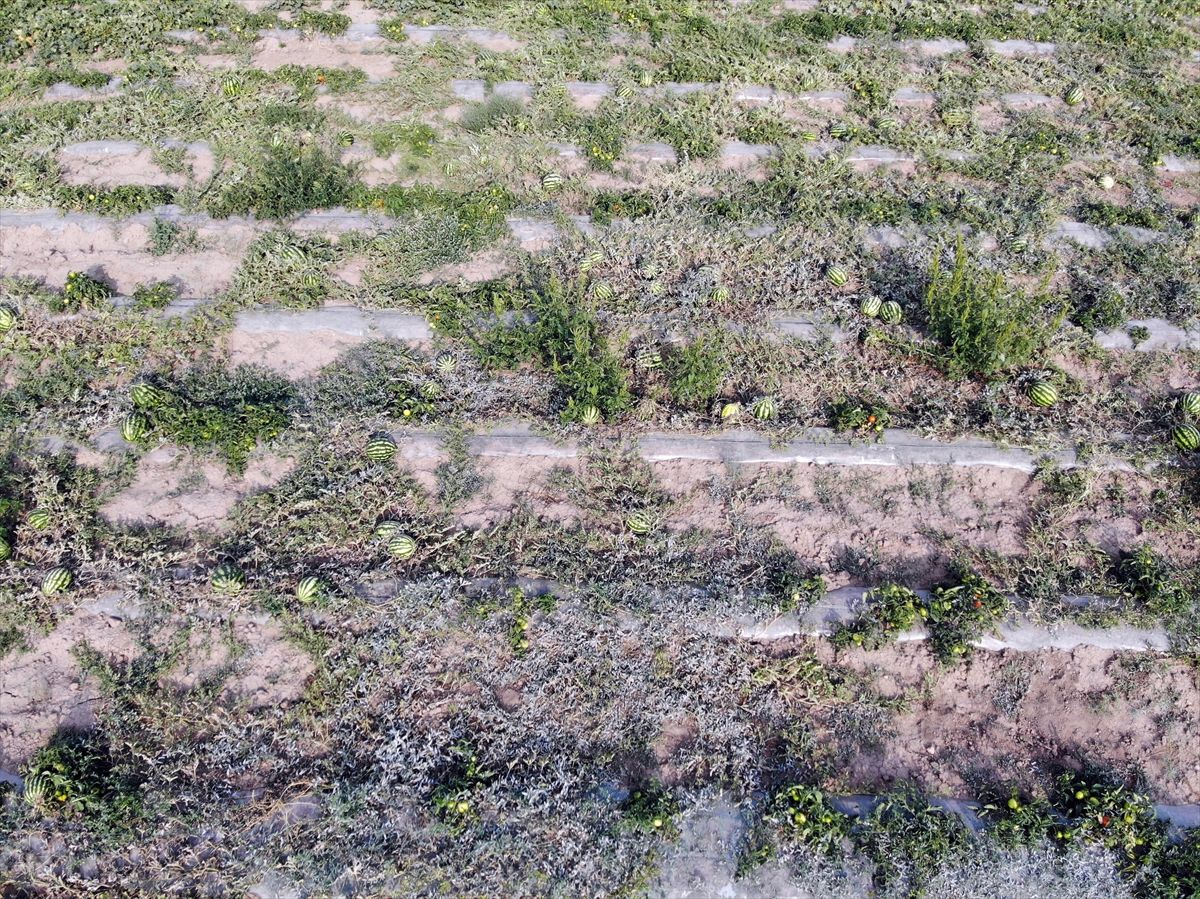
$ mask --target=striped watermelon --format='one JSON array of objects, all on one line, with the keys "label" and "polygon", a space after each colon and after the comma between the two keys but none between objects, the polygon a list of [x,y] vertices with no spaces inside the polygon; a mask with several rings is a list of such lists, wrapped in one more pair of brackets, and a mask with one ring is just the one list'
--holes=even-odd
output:
[{"label": "striped watermelon", "polygon": [[314,576],[307,576],[299,581],[296,587],[296,597],[301,602],[307,603],[315,600],[323,593],[323,586],[321,580]]},{"label": "striped watermelon", "polygon": [[564,180],[562,175],[557,172],[553,171],[547,173],[542,177],[541,182],[543,189],[550,191],[558,190],[562,185]]},{"label": "striped watermelon", "polygon": [[652,346],[643,346],[637,352],[635,361],[638,366],[644,369],[651,370],[655,370],[661,367],[662,361],[662,357],[658,349]]},{"label": "striped watermelon", "polygon": [[827,271],[827,280],[833,287],[841,287],[848,283],[849,278],[849,274],[844,268],[837,266],[831,266]]},{"label": "striped watermelon", "polygon": [[1179,425],[1172,432],[1172,438],[1176,446],[1181,450],[1187,452],[1192,452],[1200,449],[1200,429],[1192,425]]},{"label": "striped watermelon", "polygon": [[900,127],[897,119],[890,117],[883,117],[876,122],[876,127],[880,132],[889,133],[895,131]]},{"label": "striped watermelon", "polygon": [[625,519],[626,526],[633,534],[641,536],[647,535],[653,530],[654,524],[653,518],[647,513],[643,511],[636,511],[629,514]]},{"label": "striped watermelon", "polygon": [[941,114],[941,118],[944,124],[951,127],[962,127],[970,123],[972,116],[970,110],[961,108],[944,109]]},{"label": "striped watermelon", "polygon": [[27,523],[33,528],[37,530],[44,530],[51,524],[51,516],[50,512],[44,509],[35,509],[30,511],[27,517]]},{"label": "striped watermelon", "polygon": [[632,97],[634,93],[634,88],[628,84],[621,84],[616,91],[616,97],[619,99],[627,99]]},{"label": "striped watermelon", "polygon": [[844,122],[835,122],[830,125],[829,130],[830,136],[835,139],[847,139],[853,134],[853,130],[851,126]]},{"label": "striped watermelon", "polygon": [[591,426],[599,423],[601,419],[601,411],[594,405],[590,405],[583,406],[579,419],[583,425]]},{"label": "striped watermelon", "polygon": [[394,440],[388,435],[383,435],[372,438],[366,445],[365,453],[369,461],[379,463],[387,462],[393,458],[397,450]]},{"label": "striped watermelon", "polygon": [[454,372],[457,367],[457,358],[451,353],[447,352],[439,353],[435,360],[435,366],[438,372],[445,375]]},{"label": "striped watermelon", "polygon": [[0,535],[0,561],[4,561],[10,558],[12,554],[11,546],[6,538],[2,535]]},{"label": "striped watermelon", "polygon": [[211,585],[215,592],[229,595],[233,595],[241,592],[245,585],[246,581],[244,573],[237,567],[231,563],[226,562],[218,565],[214,570],[211,577]]},{"label": "striped watermelon", "polygon": [[1084,98],[1084,92],[1081,85],[1075,84],[1070,87],[1065,93],[1063,98],[1065,103],[1069,106],[1076,106],[1083,102]]},{"label": "striped watermelon", "polygon": [[730,298],[730,289],[722,285],[719,286],[715,287],[710,295],[710,301],[717,303],[724,303]]},{"label": "striped watermelon", "polygon": [[1181,397],[1179,401],[1179,407],[1184,414],[1193,417],[1200,417],[1200,392],[1188,392]]},{"label": "striped watermelon", "polygon": [[41,586],[42,593],[48,596],[64,592],[71,588],[73,581],[73,574],[68,568],[59,566],[53,569],[47,573],[43,579]]},{"label": "striped watermelon", "polygon": [[740,403],[736,402],[729,402],[722,405],[719,412],[721,420],[732,420],[740,417],[742,407]]},{"label": "striped watermelon", "polygon": [[604,253],[599,250],[595,250],[586,255],[580,263],[579,268],[580,272],[585,273],[589,271],[604,261]]},{"label": "striped watermelon", "polygon": [[140,408],[149,409],[160,407],[168,401],[171,395],[166,391],[147,383],[138,383],[130,391],[130,397],[134,405]]},{"label": "striped watermelon", "polygon": [[885,324],[894,325],[901,323],[904,317],[902,308],[897,301],[890,300],[881,303],[879,309],[879,317]]},{"label": "striped watermelon", "polygon": [[1028,398],[1037,406],[1046,408],[1054,406],[1058,401],[1059,397],[1056,388],[1051,384],[1042,380],[1038,380],[1031,384],[1027,391]]},{"label": "striped watermelon", "polygon": [[754,417],[761,421],[769,420],[775,417],[777,411],[775,401],[770,396],[763,396],[756,399],[751,406],[751,411]]},{"label": "striped watermelon", "polygon": [[872,296],[868,296],[863,299],[860,305],[860,311],[863,315],[873,318],[879,314],[881,307],[881,301],[878,297]]},{"label": "striped watermelon", "polygon": [[388,553],[399,561],[406,561],[412,558],[417,552],[417,545],[414,539],[407,535],[400,534],[394,537],[388,542]]},{"label": "striped watermelon", "polygon": [[149,430],[149,422],[146,416],[139,412],[132,412],[123,419],[120,428],[121,438],[130,443],[137,443],[145,438]]},{"label": "striped watermelon", "polygon": [[615,294],[613,288],[606,282],[596,282],[593,286],[593,294],[598,301],[605,302],[612,300]]},{"label": "striped watermelon", "polygon": [[0,334],[6,333],[12,329],[16,325],[19,315],[16,309],[10,305],[4,304],[0,304]]},{"label": "striped watermelon", "polygon": [[389,540],[401,532],[402,526],[400,522],[393,520],[384,520],[379,523],[374,530],[373,535],[376,539]]}]

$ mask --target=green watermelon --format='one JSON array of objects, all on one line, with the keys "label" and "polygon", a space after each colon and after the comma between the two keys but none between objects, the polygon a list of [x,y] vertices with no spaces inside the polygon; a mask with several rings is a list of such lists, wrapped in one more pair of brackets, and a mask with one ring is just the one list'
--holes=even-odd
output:
[{"label": "green watermelon", "polygon": [[726,287],[722,285],[719,285],[714,288],[709,298],[712,302],[719,303],[724,303],[730,298],[730,290]]},{"label": "green watermelon", "polygon": [[593,293],[596,299],[605,302],[612,300],[615,294],[613,288],[606,282],[596,282],[593,286]]},{"label": "green watermelon", "polygon": [[591,426],[599,423],[601,419],[601,411],[594,405],[589,404],[584,406],[580,413],[579,420],[583,425]]},{"label": "green watermelon", "polygon": [[323,586],[321,580],[314,576],[307,576],[299,581],[296,587],[296,596],[299,601],[306,603],[311,602],[318,598],[323,592]]},{"label": "green watermelon", "polygon": [[762,421],[769,420],[775,417],[777,411],[775,401],[770,396],[763,396],[756,399],[751,406],[751,412],[755,418]]},{"label": "green watermelon", "polygon": [[35,509],[30,511],[27,517],[27,521],[30,526],[37,530],[44,530],[51,524],[51,516],[50,512],[44,509]]},{"label": "green watermelon", "polygon": [[941,118],[944,124],[951,127],[963,127],[970,123],[972,119],[972,114],[970,110],[961,108],[950,108],[942,111]]},{"label": "green watermelon", "polygon": [[401,534],[394,537],[388,543],[388,553],[400,561],[406,561],[412,558],[417,552],[417,545],[414,539],[409,536]]},{"label": "green watermelon", "polygon": [[894,325],[901,323],[904,317],[902,308],[897,301],[890,300],[881,303],[879,310],[879,317],[885,324]]},{"label": "green watermelon", "polygon": [[1193,417],[1200,417],[1200,392],[1188,392],[1181,397],[1179,401],[1179,406],[1182,412],[1187,415]]},{"label": "green watermelon", "polygon": [[599,265],[604,261],[604,253],[599,250],[595,250],[586,255],[580,263],[579,268],[580,272],[585,273]]},{"label": "green watermelon", "polygon": [[1177,447],[1181,450],[1187,452],[1192,452],[1200,449],[1200,429],[1192,425],[1179,425],[1172,432],[1172,438]]},{"label": "green watermelon", "polygon": [[45,575],[41,587],[42,593],[48,596],[64,592],[70,589],[73,582],[73,575],[68,568],[59,566],[53,569]]},{"label": "green watermelon", "polygon": [[376,539],[389,540],[401,532],[402,526],[400,522],[393,520],[384,520],[377,525],[374,531],[373,535]]},{"label": "green watermelon", "polygon": [[160,407],[168,401],[171,395],[166,391],[147,383],[138,383],[130,391],[130,398],[135,406],[145,409],[152,409]]},{"label": "green watermelon", "polygon": [[636,364],[643,369],[651,370],[655,370],[661,367],[662,361],[662,356],[658,349],[653,346],[643,346],[638,351],[636,355]]},{"label": "green watermelon", "polygon": [[1081,85],[1075,84],[1070,87],[1065,93],[1063,98],[1065,103],[1069,106],[1076,106],[1083,102],[1084,98],[1084,92]]},{"label": "green watermelon", "polygon": [[149,421],[143,413],[137,412],[131,412],[122,422],[120,428],[121,438],[130,443],[137,443],[145,438],[149,430]]},{"label": "green watermelon", "polygon": [[889,133],[895,131],[899,128],[899,123],[897,119],[890,117],[883,117],[876,122],[876,127],[880,132]]},{"label": "green watermelon", "polygon": [[882,304],[880,298],[873,296],[868,296],[863,299],[860,305],[860,312],[865,316],[873,318],[879,314]]},{"label": "green watermelon", "polygon": [[632,97],[634,93],[634,88],[628,84],[621,84],[616,91],[616,97],[619,99],[627,99]]},{"label": "green watermelon", "polygon": [[349,147],[353,146],[355,142],[355,138],[352,132],[343,129],[338,132],[337,137],[337,142],[340,147]]},{"label": "green watermelon", "polygon": [[10,558],[12,554],[11,546],[5,536],[0,535],[0,561],[4,561]]},{"label": "green watermelon", "polygon": [[369,461],[379,463],[387,462],[393,458],[397,450],[396,442],[389,435],[383,435],[372,438],[366,445],[365,453]]},{"label": "green watermelon", "polygon": [[457,359],[452,353],[446,352],[438,354],[435,360],[435,366],[438,372],[442,374],[449,374],[455,371],[457,367]]},{"label": "green watermelon", "polygon": [[225,562],[218,565],[214,570],[211,577],[211,587],[220,594],[234,595],[241,592],[245,585],[246,581],[244,573],[232,563]]},{"label": "green watermelon", "polygon": [[831,266],[827,271],[827,280],[833,287],[841,287],[848,283],[849,278],[849,274],[844,268],[837,266]]},{"label": "green watermelon", "polygon": [[830,125],[829,130],[830,136],[835,139],[848,139],[853,133],[853,128],[848,124],[844,122],[836,122]]},{"label": "green watermelon", "polygon": [[1031,384],[1026,392],[1028,397],[1036,406],[1048,408],[1055,405],[1058,401],[1059,397],[1056,388],[1051,384],[1042,380],[1038,380]]},{"label": "green watermelon", "polygon": [[562,175],[557,172],[549,172],[543,176],[541,182],[543,188],[548,191],[552,191],[556,190],[562,186],[564,180]]},{"label": "green watermelon", "polygon": [[10,305],[4,304],[0,304],[0,334],[8,333],[16,324],[20,315],[15,308]]},{"label": "green watermelon", "polygon": [[727,402],[721,406],[719,415],[722,420],[732,420],[740,417],[742,407],[740,403],[736,402]]},{"label": "green watermelon", "polygon": [[643,511],[636,511],[629,514],[626,518],[625,522],[627,527],[633,534],[641,536],[647,535],[653,530],[654,524],[653,518],[647,513]]}]

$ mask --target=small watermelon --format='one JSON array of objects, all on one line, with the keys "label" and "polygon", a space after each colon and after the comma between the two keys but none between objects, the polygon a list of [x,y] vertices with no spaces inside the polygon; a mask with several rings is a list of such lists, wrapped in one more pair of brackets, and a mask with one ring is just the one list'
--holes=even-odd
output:
[{"label": "small watermelon", "polygon": [[27,522],[29,526],[37,530],[43,530],[50,526],[51,520],[51,515],[49,511],[44,509],[35,509],[30,511],[27,517]]},{"label": "small watermelon", "polygon": [[1200,392],[1188,392],[1181,397],[1179,401],[1179,407],[1184,414],[1193,417],[1200,417]]},{"label": "small watermelon", "polygon": [[883,117],[876,122],[876,128],[881,132],[888,133],[893,132],[899,129],[899,123],[897,119],[890,117]]},{"label": "small watermelon", "polygon": [[417,552],[417,545],[414,539],[409,536],[401,534],[394,537],[388,542],[388,553],[399,561],[406,561],[412,558]]},{"label": "small watermelon", "polygon": [[583,406],[579,419],[583,425],[591,426],[599,423],[601,419],[601,411],[594,405],[590,405]]},{"label": "small watermelon", "polygon": [[1065,103],[1069,106],[1076,106],[1083,102],[1084,98],[1084,90],[1078,83],[1070,87],[1065,93],[1063,98]]},{"label": "small watermelon", "polygon": [[830,125],[829,130],[830,136],[835,139],[848,139],[853,133],[853,128],[848,124],[844,122],[835,122]]},{"label": "small watermelon", "polygon": [[661,367],[662,363],[662,356],[658,349],[653,346],[643,346],[638,351],[636,355],[635,361],[638,367],[648,370],[655,370]]},{"label": "small watermelon", "polygon": [[121,438],[130,443],[137,443],[145,438],[149,430],[149,422],[146,416],[139,412],[131,412],[122,422],[120,428]]},{"label": "small watermelon", "polygon": [[733,420],[741,416],[742,408],[741,404],[736,402],[729,402],[722,405],[719,412],[721,420]]},{"label": "small watermelon", "polygon": [[654,82],[654,77],[653,73],[647,70],[643,70],[640,75],[640,79],[639,79],[641,86],[647,88],[653,86]]},{"label": "small watermelon", "polygon": [[0,334],[6,333],[14,327],[18,321],[19,315],[16,309],[10,305],[4,304],[0,304]]},{"label": "small watermelon", "polygon": [[586,255],[580,263],[579,268],[580,272],[585,273],[599,265],[604,261],[604,252],[596,250]]},{"label": "small watermelon", "polygon": [[0,535],[0,561],[4,561],[10,558],[12,554],[11,546],[6,538],[2,535]]},{"label": "small watermelon", "polygon": [[1179,425],[1172,432],[1172,438],[1176,446],[1181,450],[1187,452],[1192,452],[1200,449],[1200,429],[1192,425]]},{"label": "small watermelon", "polygon": [[754,417],[761,421],[769,420],[775,417],[777,411],[775,401],[770,396],[763,396],[756,399],[751,406],[751,411]]},{"label": "small watermelon", "polygon": [[615,294],[613,288],[606,282],[597,282],[592,286],[593,294],[598,301],[605,302],[612,300]]},{"label": "small watermelon", "polygon": [[1009,237],[1006,242],[1007,247],[1011,252],[1018,253],[1024,253],[1028,247],[1028,239],[1027,235],[1021,234],[1014,234]]},{"label": "small watermelon", "polygon": [[40,808],[51,794],[53,789],[49,776],[44,772],[38,772],[33,774],[25,780],[23,791],[23,799],[30,807]]},{"label": "small watermelon", "polygon": [[389,540],[401,532],[402,526],[400,522],[393,520],[384,520],[379,523],[374,530],[373,535],[376,539]]},{"label": "small watermelon", "polygon": [[619,99],[628,99],[632,97],[634,93],[634,87],[628,84],[621,84],[616,91],[616,97]]},{"label": "small watermelon", "polygon": [[353,133],[347,130],[340,130],[337,135],[337,142],[340,147],[350,147],[354,145],[355,139]]},{"label": "small watermelon", "polygon": [[1115,178],[1109,174],[1104,174],[1097,179],[1097,184],[1101,189],[1106,191],[1110,190],[1115,186],[1116,182]]},{"label": "small watermelon", "polygon": [[560,173],[551,171],[544,175],[541,180],[542,188],[548,191],[554,191],[558,189],[562,186],[564,179]]},{"label": "small watermelon", "polygon": [[296,587],[296,597],[301,602],[307,603],[316,600],[323,592],[323,585],[320,579],[314,576],[307,576],[299,581]]},{"label": "small watermelon", "polygon": [[166,391],[147,383],[138,383],[130,391],[130,398],[135,406],[145,409],[152,409],[160,407],[170,399],[170,394]]},{"label": "small watermelon", "polygon": [[46,574],[42,582],[41,589],[43,594],[49,596],[67,591],[73,583],[73,575],[68,568],[59,566],[53,569]]},{"label": "small watermelon", "polygon": [[636,535],[643,536],[648,534],[653,530],[654,524],[652,517],[647,513],[643,511],[636,511],[629,514],[626,518],[625,523],[630,532]]},{"label": "small watermelon", "polygon": [[724,286],[716,286],[710,295],[710,301],[717,303],[725,303],[730,297],[730,290]]},{"label": "small watermelon", "polygon": [[878,297],[872,296],[868,296],[863,299],[860,305],[860,312],[865,316],[873,318],[879,315],[882,303]]},{"label": "small watermelon", "polygon": [[1027,393],[1028,398],[1037,406],[1046,408],[1054,406],[1058,401],[1059,397],[1056,389],[1052,384],[1039,380],[1029,386]]},{"label": "small watermelon", "polygon": [[244,573],[237,567],[231,563],[226,562],[218,565],[214,570],[211,577],[211,585],[214,591],[222,594],[233,595],[241,592],[247,582]]},{"label": "small watermelon", "polygon": [[904,317],[902,308],[897,301],[888,300],[881,303],[879,309],[879,319],[886,324],[893,325],[901,323]]},{"label": "small watermelon", "polygon": [[366,445],[365,453],[369,461],[379,463],[390,461],[394,456],[397,450],[396,442],[389,435],[383,435],[372,438]]},{"label": "small watermelon", "polygon": [[226,97],[231,99],[236,97],[242,93],[242,84],[239,78],[231,76],[223,79],[221,86],[222,92]]},{"label": "small watermelon", "polygon": [[961,108],[944,109],[941,114],[941,118],[944,124],[951,127],[963,127],[970,123],[972,116],[970,110]]},{"label": "small watermelon", "polygon": [[444,352],[438,355],[435,360],[435,366],[438,372],[442,374],[449,374],[454,372],[457,367],[457,359],[452,353]]},{"label": "small watermelon", "polygon": [[849,274],[844,268],[837,266],[831,266],[827,271],[827,280],[833,287],[841,287],[848,283],[849,278]]},{"label": "small watermelon", "polygon": [[438,399],[442,394],[442,387],[435,381],[429,380],[422,383],[419,389],[422,396],[430,400]]}]

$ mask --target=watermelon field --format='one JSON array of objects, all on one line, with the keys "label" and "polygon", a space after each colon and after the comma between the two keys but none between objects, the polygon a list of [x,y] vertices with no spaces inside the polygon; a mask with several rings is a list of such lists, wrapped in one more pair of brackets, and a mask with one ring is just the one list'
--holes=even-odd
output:
[{"label": "watermelon field", "polygon": [[4,0],[0,23],[0,898],[79,897],[946,897],[1188,899],[1200,885],[1200,0],[399,0]]}]

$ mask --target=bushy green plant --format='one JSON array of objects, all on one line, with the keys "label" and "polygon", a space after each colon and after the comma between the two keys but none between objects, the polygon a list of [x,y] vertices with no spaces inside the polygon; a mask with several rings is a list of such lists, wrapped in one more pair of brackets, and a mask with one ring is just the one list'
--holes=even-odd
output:
[{"label": "bushy green plant", "polygon": [[1054,807],[1044,798],[1022,798],[1016,789],[1012,789],[1005,795],[999,792],[986,798],[980,812],[981,819],[989,823],[988,834],[1005,848],[1036,845],[1060,832],[1061,822]]},{"label": "bushy green plant", "polygon": [[865,597],[868,604],[867,609],[855,619],[838,627],[831,636],[831,643],[840,648],[854,646],[869,649],[877,648],[891,641],[900,633],[910,629],[920,620],[924,602],[914,591],[896,584],[888,584],[871,591]]},{"label": "bushy green plant", "polygon": [[921,884],[943,864],[966,851],[970,844],[970,833],[965,824],[953,814],[929,803],[928,799],[914,789],[904,789],[884,797],[854,834],[854,839],[866,856],[876,863],[875,880],[880,888],[898,889],[905,895],[919,895]]},{"label": "bushy green plant", "polygon": [[343,205],[349,200],[354,182],[350,170],[319,146],[285,141],[269,143],[242,177],[230,181],[210,206],[210,213],[216,217],[253,213],[262,218],[282,219],[300,212]]},{"label": "bushy green plant", "polygon": [[832,806],[825,794],[816,788],[802,785],[791,785],[779,791],[776,795],[770,815],[781,828],[787,837],[809,846],[823,854],[835,856],[841,853],[844,839],[851,831],[852,819]]},{"label": "bushy green plant", "polygon": [[972,642],[991,629],[1012,610],[1009,598],[973,572],[961,576],[956,586],[935,588],[921,613],[929,632],[929,639],[935,655],[943,662],[950,662],[967,656],[973,651]]},{"label": "bushy green plant", "polygon": [[114,755],[103,734],[98,731],[84,732],[61,732],[46,746],[36,752],[25,767],[26,799],[41,812],[77,818],[92,824],[122,824],[141,813],[141,799],[137,782],[129,768]]},{"label": "bushy green plant", "polygon": [[492,96],[481,102],[470,105],[463,113],[461,123],[464,128],[473,133],[479,133],[509,126],[520,120],[525,114],[524,105],[515,98],[494,93]]},{"label": "bushy green plant", "polygon": [[132,296],[134,308],[139,310],[152,309],[164,309],[176,296],[176,289],[168,282],[161,281],[138,285],[135,289]]},{"label": "bushy green plant", "polygon": [[1061,775],[1056,783],[1055,804],[1070,824],[1070,829],[1064,832],[1064,839],[1075,839],[1098,843],[1118,855],[1127,873],[1134,873],[1143,860],[1157,856],[1166,844],[1165,824],[1157,819],[1152,802],[1145,796],[1099,778],[1068,772]]},{"label": "bushy green plant", "polygon": [[1192,592],[1180,582],[1170,564],[1165,560],[1148,544],[1143,544],[1126,554],[1117,567],[1117,572],[1123,593],[1141,605],[1153,615],[1167,617],[1188,611],[1192,601],[1189,596]]},{"label": "bushy green plant", "polygon": [[680,405],[695,410],[703,410],[707,408],[720,389],[728,370],[724,349],[717,340],[710,336],[703,336],[688,344],[672,350],[666,357],[665,363],[670,385],[671,394]]},{"label": "bushy green plant", "polygon": [[161,385],[166,392],[161,403],[148,413],[153,429],[172,442],[186,446],[215,450],[235,472],[244,470],[248,455],[260,440],[269,440],[283,431],[290,423],[294,389],[287,380],[264,370],[248,366],[241,366],[231,371],[220,368],[199,368],[188,371],[178,380]]},{"label": "bushy green plant", "polygon": [[1048,320],[1041,301],[1008,289],[1001,274],[982,270],[971,264],[960,239],[956,249],[954,267],[950,273],[942,272],[940,259],[935,256],[924,302],[931,334],[944,348],[943,363],[952,377],[979,376],[989,378],[1026,363],[1041,349],[1062,321],[1063,312],[1056,313]]},{"label": "bushy green plant", "polygon": [[834,430],[840,432],[850,432],[869,437],[879,438],[890,423],[890,413],[886,405],[878,401],[858,399],[844,399],[834,404],[831,410]]},{"label": "bushy green plant", "polygon": [[654,783],[632,789],[621,807],[622,819],[627,826],[643,831],[670,834],[674,832],[674,816],[678,813],[679,807],[677,802],[668,790],[658,784]]},{"label": "bushy green plant", "polygon": [[112,290],[106,283],[85,273],[72,271],[68,274],[61,297],[56,304],[52,304],[53,311],[77,311],[83,309],[96,309],[102,307],[112,295]]}]

